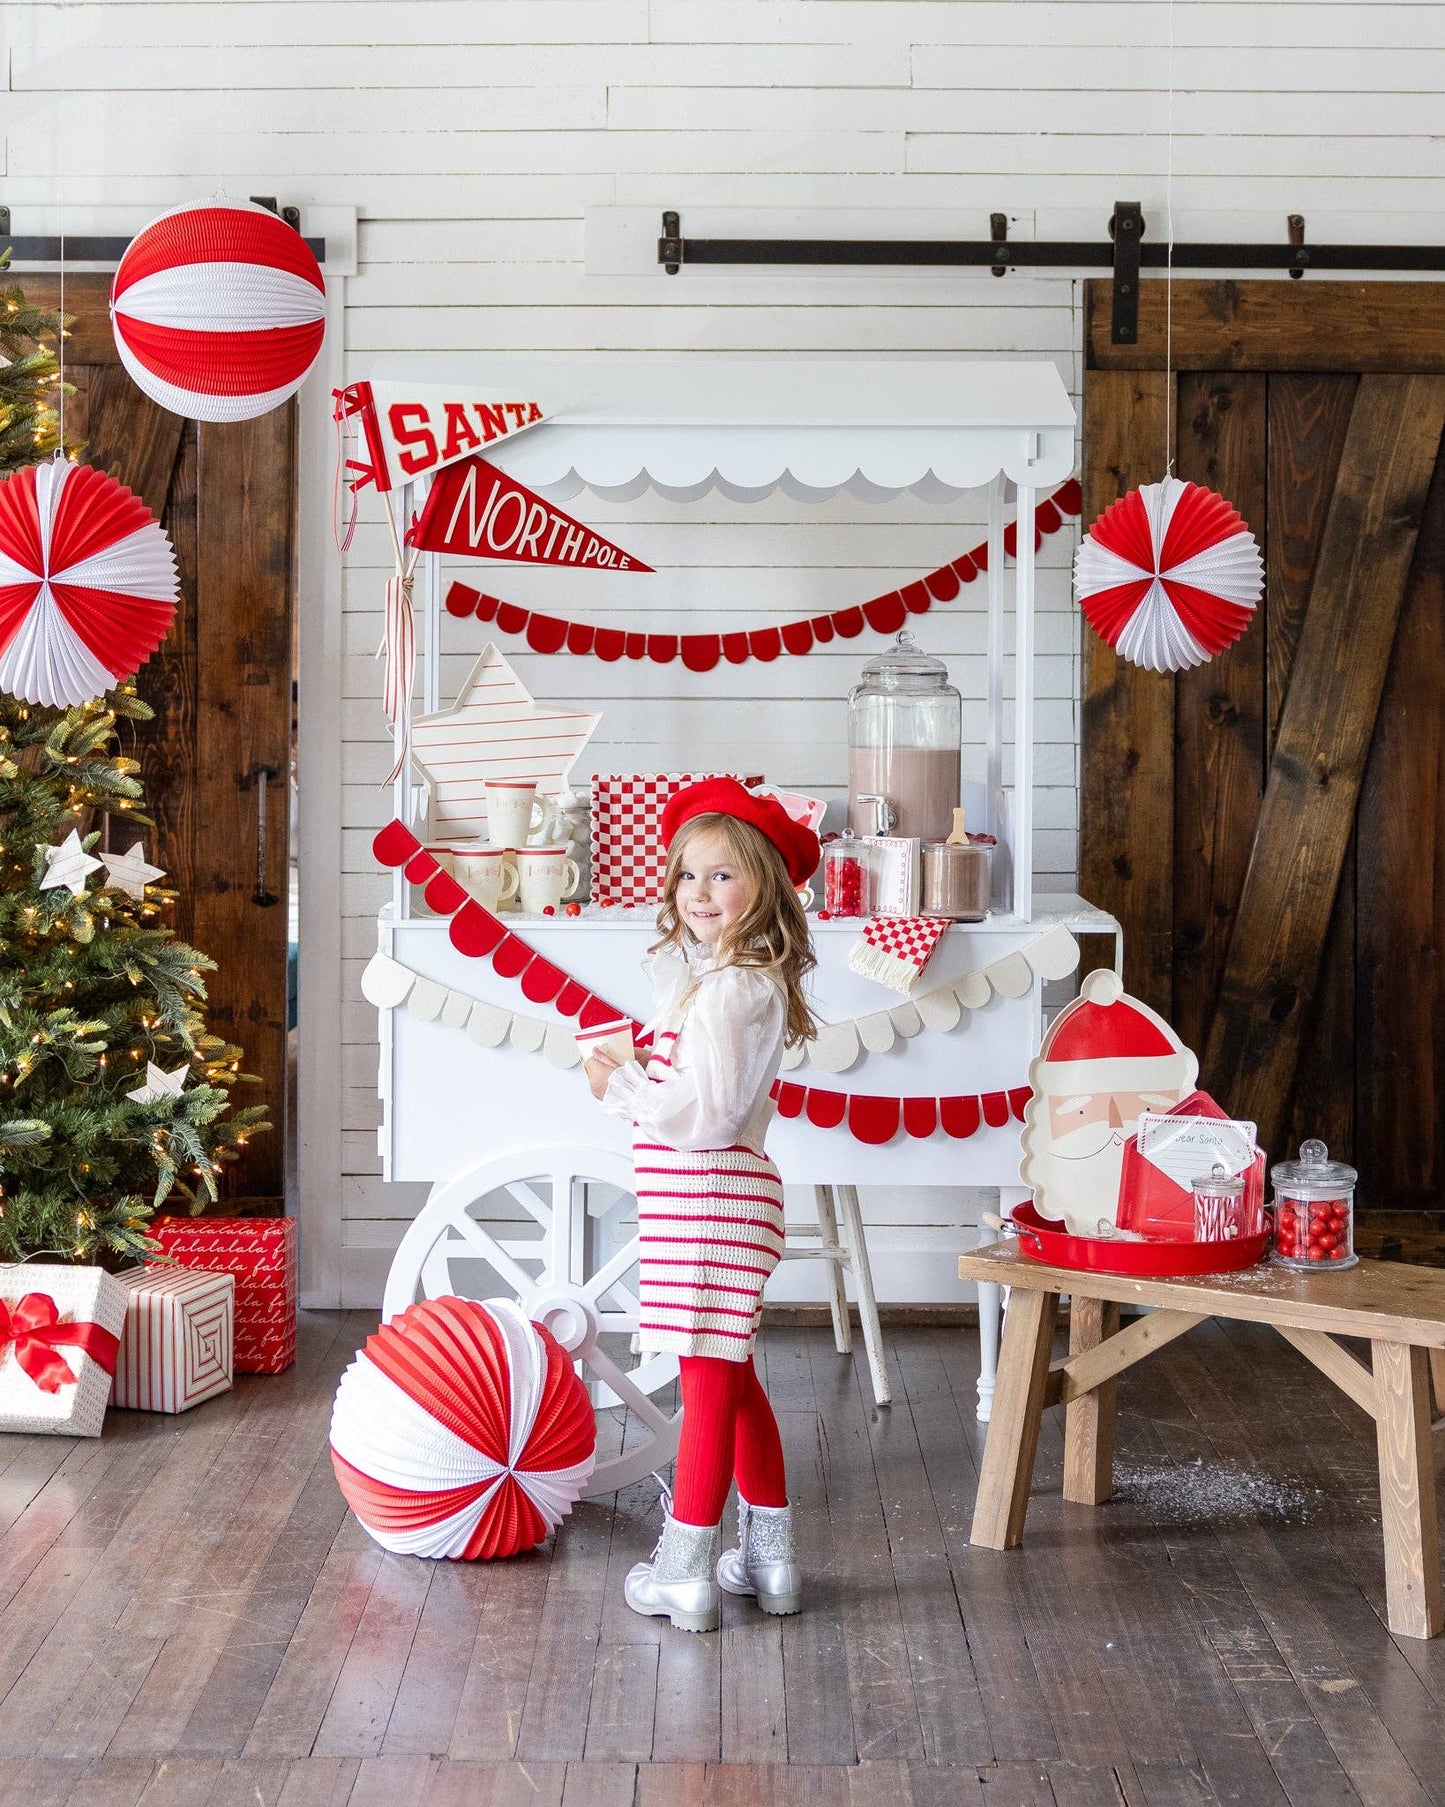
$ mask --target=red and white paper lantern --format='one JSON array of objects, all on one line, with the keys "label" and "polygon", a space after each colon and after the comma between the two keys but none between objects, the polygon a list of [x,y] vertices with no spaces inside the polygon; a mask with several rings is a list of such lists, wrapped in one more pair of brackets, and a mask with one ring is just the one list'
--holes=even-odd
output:
[{"label": "red and white paper lantern", "polygon": [[57,459],[0,479],[0,688],[25,702],[47,706],[76,706],[90,702],[139,668],[163,641],[174,617],[178,591],[175,555],[168,538],[146,505],[122,484],[97,469]]},{"label": "red and white paper lantern", "polygon": [[1238,512],[1222,497],[1200,485],[1166,476],[1161,483],[1144,485],[1108,507],[1082,541],[1076,558],[1075,585],[1081,608],[1094,630],[1127,661],[1156,672],[1177,671],[1208,661],[1234,643],[1248,627],[1263,589],[1263,566],[1256,539]]},{"label": "red and white paper lantern", "polygon": [[116,346],[127,371],[146,395],[172,412],[208,423],[256,418],[282,403],[300,387],[319,353],[324,331],[325,285],[317,260],[297,231],[263,206],[217,197],[168,212],[146,226],[129,245],[116,272],[110,304]]},{"label": "red and white paper lantern", "polygon": [[373,1335],[343,1376],[334,1405],[330,1436],[333,1465],[345,1500],[372,1537],[388,1551],[435,1558],[470,1559],[506,1556],[537,1544],[571,1511],[593,1469],[597,1428],[591,1401],[569,1358],[554,1338],[507,1299],[481,1303],[448,1296],[411,1306]]}]

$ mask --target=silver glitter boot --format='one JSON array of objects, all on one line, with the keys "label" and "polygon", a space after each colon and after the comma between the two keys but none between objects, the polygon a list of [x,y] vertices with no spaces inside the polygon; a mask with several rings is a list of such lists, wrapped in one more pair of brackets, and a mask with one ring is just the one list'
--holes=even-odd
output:
[{"label": "silver glitter boot", "polygon": [[716,1570],[719,1586],[732,1595],[755,1596],[762,1611],[779,1616],[799,1613],[802,1602],[802,1579],[797,1560],[791,1504],[780,1508],[753,1506],[739,1496],[739,1547],[722,1553]]},{"label": "silver glitter boot", "polygon": [[642,1616],[667,1616],[674,1628],[697,1633],[717,1631],[720,1621],[720,1600],[714,1569],[720,1538],[719,1527],[697,1527],[677,1520],[670,1514],[671,1498],[664,1494],[665,1511],[664,1528],[651,1560],[634,1565],[627,1577],[624,1590],[627,1605]]}]

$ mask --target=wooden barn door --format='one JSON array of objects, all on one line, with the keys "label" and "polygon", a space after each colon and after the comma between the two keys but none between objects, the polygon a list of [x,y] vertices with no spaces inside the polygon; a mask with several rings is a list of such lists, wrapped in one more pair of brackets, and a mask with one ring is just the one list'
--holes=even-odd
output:
[{"label": "wooden barn door", "polygon": [[[1445,458],[1445,307],[1436,284],[1174,284],[1174,472],[1223,492],[1251,523],[1266,556],[1267,590],[1256,623],[1224,657],[1173,679],[1132,669],[1085,632],[1081,889],[1124,921],[1129,988],[1168,1016],[1201,1058],[1201,1083],[1235,1114],[1255,1119],[1274,1159],[1313,1133],[1360,1168],[1360,1208],[1408,1215],[1377,1218],[1372,1247],[1445,1254],[1437,1217],[1445,1162],[1445,877]],[[1160,477],[1166,436],[1162,284],[1147,288],[1138,348],[1110,344],[1110,284],[1089,284],[1083,438],[1086,523],[1128,488]]]},{"label": "wooden barn door", "polygon": [[[143,831],[148,854],[180,893],[174,916],[175,930],[218,963],[208,976],[207,1023],[244,1049],[243,1069],[263,1082],[236,1090],[237,1103],[266,1102],[275,1132],[253,1140],[222,1182],[227,1200],[279,1211],[283,1205],[287,1084],[287,902],[295,464],[294,406],[235,425],[196,425],[157,407],[136,388],[117,359],[107,316],[108,276],[67,275],[64,305],[75,321],[67,347],[67,377],[77,391],[67,402],[67,437],[84,442],[86,459],[127,484],[159,515],[177,550],[182,596],[172,634],[139,674],[140,693],[158,712],[136,747],[154,830]],[[265,841],[267,902],[259,901],[259,772],[268,768]],[[44,306],[59,307],[58,278],[26,277],[26,294]]]}]

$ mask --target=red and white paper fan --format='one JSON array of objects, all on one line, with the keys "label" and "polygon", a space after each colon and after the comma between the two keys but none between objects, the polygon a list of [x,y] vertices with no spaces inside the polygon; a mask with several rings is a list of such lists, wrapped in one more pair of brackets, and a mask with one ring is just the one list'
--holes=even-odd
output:
[{"label": "red and white paper fan", "polygon": [[1081,608],[1094,630],[1125,659],[1152,671],[1176,671],[1206,662],[1234,643],[1248,627],[1263,587],[1263,567],[1257,542],[1244,520],[1223,497],[1197,484],[1166,476],[1161,483],[1144,485],[1108,507],[1081,542],[1075,563],[1075,585]]},{"label": "red and white paper fan", "polygon": [[172,412],[201,421],[239,421],[261,415],[282,403],[300,387],[320,351],[324,330],[325,285],[317,260],[297,231],[263,206],[217,197],[165,213],[142,230],[127,249],[116,272],[110,303],[115,342],[123,365],[143,392]]},{"label": "red and white paper fan", "polygon": [[557,1341],[509,1299],[479,1303],[448,1296],[411,1306],[371,1337],[341,1379],[329,1432],[333,1465],[346,1502],[373,1538],[389,1551],[436,1558],[469,1559],[508,1556],[538,1543],[569,1513],[592,1471],[595,1459],[596,1419],[584,1385]]},{"label": "red and white paper fan", "polygon": [[165,638],[174,617],[178,591],[175,555],[167,536],[147,506],[125,486],[98,469],[61,460],[27,468],[0,481],[0,688],[25,702],[48,706],[76,706],[92,701],[145,662]]}]

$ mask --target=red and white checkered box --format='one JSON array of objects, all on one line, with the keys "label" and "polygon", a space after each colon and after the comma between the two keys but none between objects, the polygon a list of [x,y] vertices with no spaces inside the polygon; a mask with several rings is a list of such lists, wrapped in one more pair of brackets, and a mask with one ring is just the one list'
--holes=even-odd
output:
[{"label": "red and white checkered box", "polygon": [[111,1401],[114,1407],[178,1414],[233,1387],[235,1279],[231,1273],[209,1273],[186,1268],[158,1266],[127,1270],[118,1277],[130,1292]]},{"label": "red and white checkered box", "polygon": [[[697,773],[597,775],[591,781],[591,902],[623,905],[654,905],[661,897],[666,858],[660,839],[660,822],[665,807],[676,792],[698,782],[731,774]],[[739,777],[743,784],[751,786],[764,782],[760,774]]]}]

